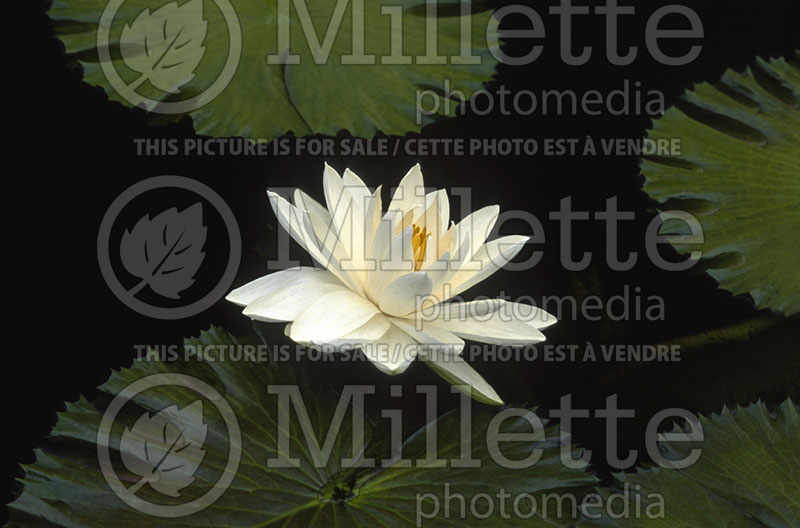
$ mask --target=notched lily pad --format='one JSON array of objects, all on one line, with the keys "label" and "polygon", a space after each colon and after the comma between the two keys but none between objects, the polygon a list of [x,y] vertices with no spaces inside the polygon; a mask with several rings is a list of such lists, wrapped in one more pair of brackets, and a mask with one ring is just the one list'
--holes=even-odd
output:
[{"label": "notched lily pad", "polygon": [[703,244],[674,244],[679,252],[702,250],[708,272],[726,289],[736,294],[750,293],[759,307],[769,308],[791,314],[800,310],[800,278],[796,263],[800,246],[800,71],[796,56],[765,61],[760,59],[743,73],[729,71],[715,84],[701,84],[685,94],[662,118],[654,122],[651,138],[680,138],[682,147],[681,157],[642,159],[642,171],[646,179],[644,190],[661,203],[660,210],[682,205],[697,216],[703,228]]},{"label": "notched lily pad", "polygon": [[[580,526],[649,527],[723,526],[747,528],[786,528],[800,525],[800,427],[798,409],[792,401],[787,400],[773,413],[760,402],[744,407],[725,409],[719,414],[700,418],[705,438],[703,442],[666,442],[664,456],[673,459],[685,459],[693,449],[702,448],[698,461],[686,469],[671,469],[657,468],[616,476],[620,489],[603,489],[600,494],[607,496],[628,489],[628,497],[618,503],[615,510],[594,513],[602,517],[595,520],[588,520]],[[657,507],[656,501],[662,502],[663,507]],[[627,508],[628,516],[621,515]]]},{"label": "notched lily pad", "polygon": [[[344,129],[356,136],[372,136],[378,131],[398,135],[418,130],[438,117],[455,115],[455,104],[444,105],[444,94],[426,93],[425,106],[433,114],[417,116],[417,92],[431,86],[469,97],[493,76],[497,62],[488,48],[497,42],[498,24],[485,2],[440,1],[438,8],[427,20],[425,0],[407,0],[367,2],[336,0],[236,0],[55,0],[49,12],[57,36],[64,42],[68,54],[83,65],[86,82],[104,88],[112,100],[170,115],[190,114],[197,134],[213,136],[241,136],[257,139],[271,139],[291,131],[297,136],[319,133],[333,135]],[[429,28],[434,28],[438,54],[446,60],[426,60]],[[289,52],[295,57],[284,64],[274,57],[286,57]],[[354,16],[355,5],[363,5],[363,14]],[[357,63],[373,56],[375,63]],[[285,28],[288,41],[279,35]]]},{"label": "notched lily pad", "polygon": [[[10,527],[46,527],[171,526],[184,525],[260,527],[271,526],[415,526],[420,494],[425,495],[425,511],[430,513],[435,502],[440,505],[439,513],[424,521],[426,526],[462,526],[477,521],[468,508],[465,517],[444,515],[445,493],[460,493],[468,500],[480,493],[539,496],[549,490],[587,491],[597,480],[591,473],[563,468],[559,454],[559,430],[554,426],[544,428],[544,442],[511,441],[511,434],[531,433],[530,410],[523,409],[487,432],[497,409],[472,404],[472,428],[463,434],[460,409],[453,410],[404,439],[401,462],[392,451],[392,438],[376,427],[382,417],[370,415],[351,401],[342,415],[336,411],[343,388],[330,385],[330,362],[292,361],[273,362],[181,360],[176,362],[137,361],[132,368],[113,373],[93,402],[83,398],[66,406],[44,448],[36,451],[37,462],[25,468],[24,493],[10,505]],[[98,464],[97,433],[104,411],[124,387],[151,374],[186,374],[213,388],[233,409],[241,432],[241,462],[228,489],[217,499],[199,511],[177,519],[148,515],[124,503],[107,484]],[[203,497],[219,478],[233,443],[214,401],[208,401],[182,386],[160,386],[143,391],[124,406],[114,423],[108,443],[114,468],[124,487],[149,503],[177,506]],[[260,338],[238,339],[214,327],[186,344],[214,351],[222,347],[265,344]],[[288,454],[281,440],[283,408],[269,386],[296,386],[304,406],[288,406]],[[503,468],[490,455],[487,434],[501,441],[500,452],[510,460],[524,460],[536,449],[541,449],[541,458],[531,467],[520,469]],[[472,457],[480,466],[456,467],[453,462],[465,458],[463,439],[470,435]],[[435,458],[444,464],[429,461],[427,432],[437,430]],[[267,460],[280,458],[281,453],[298,460],[298,467],[278,467]],[[498,510],[488,517],[493,526],[515,526],[514,519],[505,519]],[[363,418],[363,443],[353,443],[355,424],[354,417]],[[536,517],[529,519],[529,526],[552,526],[554,521]],[[314,462],[315,452],[330,450],[330,456],[322,465]],[[376,467],[359,467],[366,458],[375,458]],[[185,471],[181,478],[165,477],[171,470]],[[148,476],[155,464],[163,479]],[[317,442],[317,449],[308,444],[307,433]],[[143,427],[154,420],[164,427]],[[331,426],[341,418],[341,429]],[[143,475],[158,484],[142,481]]]}]

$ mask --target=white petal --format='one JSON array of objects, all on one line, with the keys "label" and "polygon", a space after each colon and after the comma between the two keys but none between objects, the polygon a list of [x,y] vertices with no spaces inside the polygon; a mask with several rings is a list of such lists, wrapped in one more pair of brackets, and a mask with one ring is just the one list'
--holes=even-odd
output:
[{"label": "white petal", "polygon": [[462,352],[465,344],[463,340],[448,330],[431,325],[424,325],[418,326],[414,320],[393,318],[392,322],[405,332],[409,334],[414,340],[425,346],[426,349],[439,350],[450,354],[457,355]]},{"label": "white petal", "polygon": [[354,331],[364,325],[374,316],[380,313],[377,307],[356,293],[348,290],[340,290],[323,295],[310,304],[304,312],[293,322],[290,338],[298,342],[308,342],[318,344],[330,343]]},{"label": "white petal", "polygon": [[394,226],[393,234],[397,234],[402,230],[412,225],[422,209],[422,206],[415,206],[403,214],[399,211],[397,215],[392,215],[391,210],[384,216],[390,220]]},{"label": "white petal", "polygon": [[511,303],[501,299],[485,299],[463,303],[447,303],[428,307],[414,315],[416,326],[433,327],[449,330],[460,337],[475,341],[499,345],[522,346],[544,341],[546,337],[538,330],[556,322],[556,318],[541,309],[519,303]]},{"label": "white petal", "polygon": [[333,225],[331,215],[327,208],[312,198],[300,189],[296,189],[294,195],[295,206],[299,209],[307,212],[311,223],[313,233],[316,237],[319,247],[328,249],[328,253],[333,253],[337,259],[347,258],[348,254],[344,250],[344,246],[339,240],[338,234]]},{"label": "white petal", "polygon": [[313,234],[316,246],[321,248],[323,254],[332,255],[335,260],[339,262],[350,258],[344,245],[341,241],[335,228],[332,219],[328,210],[301,190],[295,189],[294,200],[297,208],[306,212],[306,216],[311,227],[308,234]]},{"label": "white petal", "polygon": [[[438,291],[437,286],[443,282],[453,272],[452,268],[452,264],[449,251],[446,251],[439,259],[429,264],[427,267],[423,266],[420,270],[427,272],[431,278],[435,289]],[[430,299],[436,302],[441,302],[442,299],[438,298]]]},{"label": "white petal", "polygon": [[365,323],[356,329],[337,339],[327,341],[323,343],[318,343],[332,346],[336,350],[351,350],[357,347],[364,346],[381,338],[393,326],[388,318],[382,314],[377,314],[371,318]]},{"label": "white petal", "polygon": [[375,237],[376,232],[381,222],[382,214],[382,203],[381,192],[382,188],[380,185],[373,194],[372,198],[369,202],[365,216],[365,226],[367,234],[365,239],[367,243],[366,252],[367,259],[374,259]]},{"label": "white petal", "polygon": [[[487,278],[504,266],[515,257],[530,237],[516,235],[512,235],[493,240],[480,247],[473,257],[474,264],[476,269],[460,269],[449,278],[449,298],[457,295]],[[464,267],[473,268],[468,261]]]},{"label": "white petal", "polygon": [[463,357],[436,351],[423,350],[419,356],[420,360],[424,361],[427,365],[449,383],[463,390],[464,385],[470,389],[463,391],[478,401],[492,405],[503,405],[504,403],[496,392],[483,377],[467,364]]},{"label": "white petal", "polygon": [[458,318],[447,321],[423,321],[423,328],[435,327],[448,330],[461,337],[469,340],[498,345],[523,346],[544,341],[545,337],[537,328],[522,321],[505,317],[502,311],[497,311],[487,316],[479,317]]},{"label": "white petal", "polygon": [[496,205],[484,207],[472,213],[466,217],[460,222],[454,226],[453,230],[452,251],[461,248],[467,241],[465,254],[460,253],[454,256],[461,261],[468,262],[489,236],[499,216],[500,208]]},{"label": "white petal", "polygon": [[392,324],[388,331],[378,339],[371,343],[362,346],[361,348],[365,355],[379,370],[391,375],[396,375],[405,371],[418,354],[420,345],[405,332]]},{"label": "white petal", "polygon": [[[457,275],[469,256],[470,237],[468,235],[459,248],[452,252],[446,252],[441,259],[431,265],[431,267],[426,269],[431,275],[434,282],[434,287],[429,302],[437,303],[441,303],[454,296],[452,293],[454,283],[453,279]],[[452,257],[455,252],[456,258]],[[441,267],[443,262],[445,267]],[[466,275],[462,272],[462,277]],[[462,256],[460,259],[458,255]]]},{"label": "white petal", "polygon": [[317,270],[307,273],[299,272],[294,269],[269,275],[251,283],[231,293],[227,298],[238,304],[257,296],[254,300],[247,302],[243,314],[254,319],[267,322],[292,321],[299,317],[311,302],[323,295],[336,291],[351,291],[327,271]]},{"label": "white petal", "polygon": [[251,303],[243,310],[243,314],[253,319],[266,322],[283,322],[294,321],[304,312],[308,305],[320,296],[337,290],[350,291],[347,287],[329,285],[325,287],[314,286],[296,285],[275,294],[264,296]]},{"label": "white petal", "polygon": [[401,181],[393,196],[389,206],[389,212],[398,215],[402,218],[406,213],[412,210],[416,207],[422,207],[424,204],[424,183],[420,165],[416,164],[408,172]]},{"label": "white petal", "polygon": [[[412,242],[413,226],[409,226],[390,239],[380,254],[376,253],[376,268],[368,273],[366,288],[367,296],[377,302],[383,289],[396,278],[414,271],[414,262]],[[380,234],[386,226],[383,222],[379,229]],[[380,245],[386,244],[385,239]]]},{"label": "white petal", "polygon": [[329,223],[331,219],[329,211],[321,204],[299,188],[294,191],[294,202],[297,207],[308,212],[316,214],[319,217]]},{"label": "white petal", "polygon": [[438,237],[443,236],[448,229],[450,224],[450,207],[448,193],[444,190],[439,191],[439,198],[437,202],[437,213],[440,223]]},{"label": "white petal", "polygon": [[441,303],[434,305],[429,305],[415,315],[425,321],[442,321],[459,320],[478,317],[483,317],[493,313],[499,309],[506,301],[502,299],[480,299],[467,302],[457,302]]},{"label": "white petal", "polygon": [[341,269],[346,271],[362,286],[366,279],[366,218],[367,202],[372,196],[368,189],[357,175],[351,171],[346,171],[343,180],[336,171],[326,164],[323,180],[327,205],[331,216],[331,223],[346,256],[339,261]]},{"label": "white petal", "polygon": [[323,174],[323,186],[327,207],[332,217],[333,217],[344,191],[344,184],[338,172],[325,162],[325,166]]},{"label": "white petal", "polygon": [[453,241],[455,240],[454,233],[455,224],[451,221],[449,228],[445,232],[440,238],[439,243],[439,256],[447,252],[454,253],[456,249],[455,247],[456,243]]},{"label": "white petal", "polygon": [[355,173],[349,169],[346,169],[342,178],[345,188],[357,199],[355,205],[365,211],[367,202],[372,196],[372,194],[361,178]]},{"label": "white petal", "polygon": [[531,305],[519,303],[506,302],[506,306],[503,307],[503,310],[507,310],[511,312],[513,317],[523,321],[537,329],[541,330],[549,327],[558,322],[558,319],[553,315],[540,308]]},{"label": "white petal", "polygon": [[327,207],[331,217],[333,227],[348,256],[352,254],[352,240],[355,235],[354,230],[355,227],[352,222],[354,214],[352,209],[354,206],[352,198],[352,194],[346,191],[344,183],[342,179],[336,171],[326,163],[323,178],[323,184]]},{"label": "white petal", "polygon": [[361,283],[365,283],[367,268],[366,264],[367,254],[367,246],[371,243],[372,237],[371,231],[372,217],[367,217],[368,213],[372,214],[370,206],[373,200],[373,196],[362,180],[348,168],[343,175],[344,190],[349,199],[350,208],[348,221],[344,222],[342,227],[351,229],[351,235],[349,236],[350,244],[347,248],[350,259],[341,263],[345,269],[353,270],[358,276]]},{"label": "white petal", "polygon": [[394,230],[392,221],[385,217],[378,220],[374,233],[372,243],[368,251],[369,256],[375,263],[374,270],[380,265],[379,261],[386,253],[393,237]]},{"label": "white petal", "polygon": [[[441,237],[442,232],[440,231],[442,223],[440,219],[440,213],[442,209],[441,201],[447,201],[447,195],[445,190],[438,190],[425,194],[422,208],[415,211],[414,223],[421,227],[425,227],[431,233]],[[449,212],[449,203],[447,208]]]},{"label": "white petal", "polygon": [[361,288],[346,271],[342,270],[336,257],[330,249],[323,249],[314,233],[309,213],[296,207],[274,192],[268,192],[270,202],[281,226],[320,264],[351,288],[357,291]]},{"label": "white petal", "polygon": [[[502,344],[513,344],[507,340],[503,342],[486,340],[469,336],[495,336],[499,339],[504,332],[518,333],[521,344],[535,343],[545,338],[538,331],[557,323],[557,318],[543,310],[531,305],[506,301],[502,299],[481,299],[476,301],[443,303],[425,306],[422,310],[414,314],[414,318],[419,320],[419,324],[431,323],[445,328],[462,337],[478,341]],[[535,341],[525,341],[524,336],[532,336]],[[511,342],[516,339],[510,336]]]},{"label": "white petal", "polygon": [[342,283],[334,276],[330,272],[309,267],[296,267],[279,271],[259,278],[232,291],[226,296],[226,300],[242,306],[248,305],[261,297],[275,294],[289,288],[299,285],[310,288],[317,286],[321,288],[332,286],[345,287]]},{"label": "white petal", "polygon": [[[304,232],[303,212],[295,207],[275,192],[268,191],[269,200],[275,214],[280,224],[301,247],[309,252],[308,245]],[[323,261],[321,264],[326,265]]]},{"label": "white petal", "polygon": [[413,272],[398,277],[388,284],[379,295],[379,306],[381,311],[389,315],[402,316],[415,312],[425,298],[429,296],[433,287],[433,283],[427,272]]}]

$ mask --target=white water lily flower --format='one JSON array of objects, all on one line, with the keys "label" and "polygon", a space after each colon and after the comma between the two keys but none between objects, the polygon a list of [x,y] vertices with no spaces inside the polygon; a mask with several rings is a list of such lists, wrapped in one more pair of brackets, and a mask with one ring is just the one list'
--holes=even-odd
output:
[{"label": "white water lily flower", "polygon": [[497,271],[517,254],[529,237],[507,236],[486,242],[499,214],[499,206],[483,207],[456,224],[450,223],[448,196],[444,190],[425,193],[420,165],[414,166],[403,178],[384,215],[380,187],[372,193],[355,173],[347,169],[342,177],[326,163],[323,180],[327,208],[298,189],[294,194],[294,205],[273,192],[267,193],[279,222],[322,268],[298,267],[269,274],[231,292],[226,299],[244,307],[244,314],[259,321],[288,322],[285,333],[295,342],[328,350],[345,350],[360,348],[379,370],[392,375],[401,373],[418,357],[449,382],[460,387],[480,401],[495,404],[504,403],[491,386],[462,359],[463,338],[491,344],[522,346],[545,340],[540,330],[556,322],[553,316],[530,305],[496,299],[467,302],[447,302]]}]

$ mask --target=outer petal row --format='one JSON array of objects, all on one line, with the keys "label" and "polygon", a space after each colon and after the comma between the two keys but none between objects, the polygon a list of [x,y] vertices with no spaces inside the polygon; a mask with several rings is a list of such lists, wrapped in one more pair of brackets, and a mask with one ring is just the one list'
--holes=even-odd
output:
[{"label": "outer petal row", "polygon": [[[291,300],[294,305],[304,307],[321,294],[347,288],[334,275],[327,271],[308,267],[297,267],[279,271],[259,278],[241,287],[234,290],[226,296],[226,300],[241,306],[248,306],[259,300],[276,306]],[[297,317],[292,315],[298,308],[286,305],[287,312],[280,316],[280,309],[275,309],[275,317],[269,319],[280,321],[291,321]]]}]

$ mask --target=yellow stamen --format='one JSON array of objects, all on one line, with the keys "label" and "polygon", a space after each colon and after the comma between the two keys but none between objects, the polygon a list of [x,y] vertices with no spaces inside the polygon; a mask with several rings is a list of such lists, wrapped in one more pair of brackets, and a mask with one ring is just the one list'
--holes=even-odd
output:
[{"label": "yellow stamen", "polygon": [[413,224],[412,249],[415,263],[414,268],[415,271],[419,271],[424,261],[428,239],[431,234],[427,232],[427,228],[421,228],[415,224]]}]

